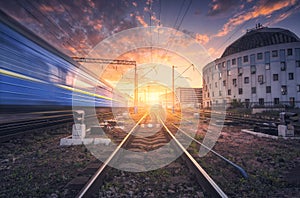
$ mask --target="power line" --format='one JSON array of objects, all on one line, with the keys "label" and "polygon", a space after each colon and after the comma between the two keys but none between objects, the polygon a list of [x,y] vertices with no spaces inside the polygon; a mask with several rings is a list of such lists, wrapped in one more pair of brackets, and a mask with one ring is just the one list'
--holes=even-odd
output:
[{"label": "power line", "polygon": [[[20,1],[22,2],[21,4],[19,0],[15,1],[18,2],[16,3],[20,5],[19,6],[25,10],[28,14],[40,24],[43,26],[44,22],[43,22],[37,17],[35,17],[37,16],[33,14],[31,10],[26,7],[23,3],[25,1]],[[57,36],[59,36],[52,31],[53,30],[48,30],[48,31],[53,37],[57,39]],[[72,51],[70,52],[73,54],[74,54]]]},{"label": "power line", "polygon": [[[64,42],[66,43],[70,46],[74,48],[75,50],[77,47],[73,45],[69,42],[69,40],[73,40],[68,33],[61,28],[60,25],[55,22],[56,21],[52,19],[52,17],[50,18],[42,12],[33,4],[27,0],[28,3],[37,11],[50,22],[53,26],[58,28],[64,35],[67,35],[68,39]],[[41,4],[39,4],[43,6],[45,5]]]},{"label": "power line", "polygon": [[166,56],[169,52],[170,45],[171,41],[173,41],[177,32],[179,31],[180,27],[181,26],[183,21],[186,16],[186,15],[190,9],[192,2],[192,0],[190,0],[190,1],[187,8],[186,9],[184,13],[183,17],[182,17],[180,22],[176,28],[175,27],[179,18],[183,6],[186,1],[187,0],[184,0],[181,5],[181,7],[177,16],[177,18],[174,24],[174,27],[172,28],[176,29],[175,33],[171,35],[168,39],[169,41],[167,42],[167,46],[165,50],[165,54],[161,56],[163,57],[162,58],[166,57]]}]

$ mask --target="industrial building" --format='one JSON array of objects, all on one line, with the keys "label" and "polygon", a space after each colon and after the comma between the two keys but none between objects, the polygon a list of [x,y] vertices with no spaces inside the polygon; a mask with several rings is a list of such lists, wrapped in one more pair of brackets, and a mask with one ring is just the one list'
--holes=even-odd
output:
[{"label": "industrial building", "polygon": [[300,39],[295,34],[288,30],[280,28],[270,28],[259,25],[256,28],[249,30],[241,37],[227,47],[221,57],[203,67],[203,107],[210,107],[213,105],[229,105],[236,102],[246,107],[287,106],[300,107],[300,78],[296,78],[300,75]]}]

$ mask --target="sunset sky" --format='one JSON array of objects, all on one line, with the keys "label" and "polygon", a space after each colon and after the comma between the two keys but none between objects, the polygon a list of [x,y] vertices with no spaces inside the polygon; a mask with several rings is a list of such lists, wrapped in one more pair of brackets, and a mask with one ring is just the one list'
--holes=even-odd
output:
[{"label": "sunset sky", "polygon": [[[2,10],[12,16],[20,22],[57,48],[63,52],[70,56],[87,56],[96,45],[105,39],[117,33],[136,27],[147,27],[151,26],[172,28],[189,35],[208,52],[212,59],[201,62],[204,64],[221,56],[226,46],[244,34],[249,29],[254,28],[257,23],[261,23],[263,26],[272,27],[280,27],[288,29],[300,37],[300,5],[299,0],[185,0],[142,0],[138,1],[124,0],[53,0],[49,1],[43,0],[9,0],[11,1],[0,0],[0,6]],[[147,64],[147,61],[140,60],[139,64]],[[185,69],[183,68],[177,72],[179,73]]]}]

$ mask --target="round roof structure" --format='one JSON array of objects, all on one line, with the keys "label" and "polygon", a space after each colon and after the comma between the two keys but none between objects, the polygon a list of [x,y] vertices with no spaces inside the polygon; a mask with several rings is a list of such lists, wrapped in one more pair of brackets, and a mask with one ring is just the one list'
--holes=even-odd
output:
[{"label": "round roof structure", "polygon": [[300,42],[300,40],[295,34],[288,30],[280,28],[274,28],[260,27],[249,31],[244,35],[227,47],[221,57],[225,57],[229,55],[252,49],[266,46],[279,44],[286,43],[296,42]]}]

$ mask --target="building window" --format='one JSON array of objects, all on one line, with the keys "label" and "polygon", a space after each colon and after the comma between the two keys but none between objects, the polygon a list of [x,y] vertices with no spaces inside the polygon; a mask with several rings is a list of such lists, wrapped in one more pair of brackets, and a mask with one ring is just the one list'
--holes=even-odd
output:
[{"label": "building window", "polygon": [[244,56],[243,58],[243,62],[248,62],[248,56]]},{"label": "building window", "polygon": [[290,101],[289,101],[291,106],[294,107],[295,105],[295,98],[294,97],[290,97]]},{"label": "building window", "polygon": [[222,62],[222,68],[225,68],[225,62]]},{"label": "building window", "polygon": [[279,98],[274,98],[274,105],[278,105],[279,103]]},{"label": "building window", "polygon": [[209,84],[209,89],[211,89],[211,84]]},{"label": "building window", "polygon": [[249,82],[249,77],[245,77],[244,80],[244,84],[248,84]]},{"label": "building window", "polygon": [[230,76],[231,76],[231,70],[227,70],[227,75]]},{"label": "building window", "polygon": [[237,80],[235,79],[232,80],[234,86],[238,85],[237,84]]},{"label": "building window", "polygon": [[223,91],[219,90],[219,96],[222,96],[222,92]]},{"label": "building window", "polygon": [[293,80],[294,78],[294,73],[290,73],[288,74],[289,80]]},{"label": "building window", "polygon": [[266,93],[271,93],[271,86],[266,86]]},{"label": "building window", "polygon": [[263,58],[263,54],[261,53],[257,53],[257,60],[262,60]]},{"label": "building window", "polygon": [[300,60],[296,60],[296,67],[300,67]]},{"label": "building window", "polygon": [[215,88],[219,87],[218,86],[218,83],[216,81],[215,83]]},{"label": "building window", "polygon": [[263,84],[263,75],[258,75],[258,82],[261,84]]},{"label": "building window", "polygon": [[241,76],[243,72],[243,68],[239,67],[238,70],[238,75]]},{"label": "building window", "polygon": [[236,65],[236,59],[232,59],[232,65]]},{"label": "building window", "polygon": [[228,95],[231,95],[231,89],[228,89]]},{"label": "building window", "polygon": [[279,64],[281,64],[281,71],[285,71],[286,69],[286,63],[287,62],[283,61]]},{"label": "building window", "polygon": [[273,74],[273,81],[278,81],[278,74]]},{"label": "building window", "polygon": [[273,50],[272,53],[272,57],[278,57],[278,50]]},{"label": "building window", "polygon": [[264,98],[259,98],[259,105],[264,105]]},{"label": "building window", "polygon": [[256,94],[256,87],[251,87],[251,92],[252,94]]},{"label": "building window", "polygon": [[214,97],[214,92],[212,92],[212,97]]},{"label": "building window", "polygon": [[287,54],[288,56],[292,56],[293,54],[292,48],[288,48],[290,49],[287,49]]},{"label": "building window", "polygon": [[238,90],[239,95],[243,94],[243,90],[244,89],[240,88]]},{"label": "building window", "polygon": [[270,63],[266,63],[265,65],[265,69],[268,70],[270,70]]},{"label": "building window", "polygon": [[300,85],[297,85],[297,92],[300,92]]},{"label": "building window", "polygon": [[248,108],[249,108],[250,104],[250,99],[245,99],[245,107]]},{"label": "building window", "polygon": [[282,95],[286,95],[287,93],[287,87],[288,86],[285,85],[281,86],[281,93]]},{"label": "building window", "polygon": [[223,86],[226,86],[226,80],[223,80]]},{"label": "building window", "polygon": [[256,66],[255,65],[251,65],[250,71],[251,69],[251,74],[255,74],[256,72]]}]

